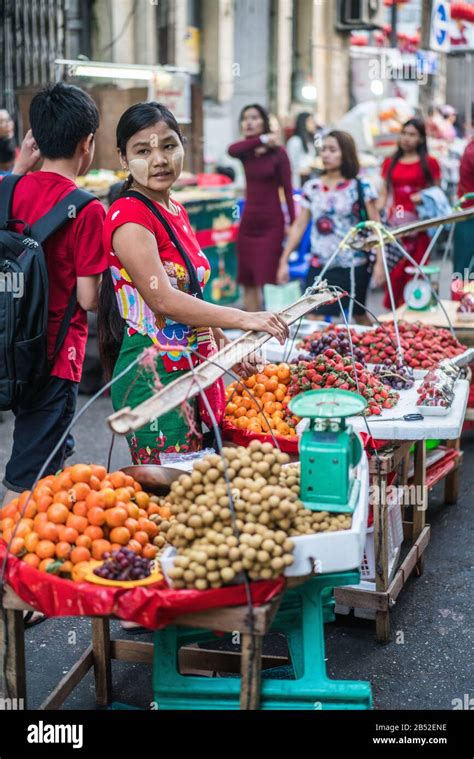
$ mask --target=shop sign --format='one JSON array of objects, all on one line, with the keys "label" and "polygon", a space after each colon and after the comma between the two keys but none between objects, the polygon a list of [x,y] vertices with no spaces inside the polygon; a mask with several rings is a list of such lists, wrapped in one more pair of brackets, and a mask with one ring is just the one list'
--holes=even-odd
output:
[{"label": "shop sign", "polygon": [[450,23],[450,6],[448,0],[434,0],[432,9],[430,43],[430,48],[436,51],[445,53],[450,51],[450,39],[449,35]]},{"label": "shop sign", "polygon": [[156,72],[150,82],[148,99],[159,101],[168,107],[174,114],[178,122],[186,124],[191,122],[191,98],[190,75],[185,72],[165,71]]}]

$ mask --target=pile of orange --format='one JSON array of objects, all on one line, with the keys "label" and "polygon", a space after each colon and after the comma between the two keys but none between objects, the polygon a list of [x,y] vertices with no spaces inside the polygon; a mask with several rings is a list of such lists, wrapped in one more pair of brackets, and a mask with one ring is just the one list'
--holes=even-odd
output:
[{"label": "pile of orange", "polygon": [[291,377],[290,367],[285,363],[266,365],[262,373],[255,374],[240,382],[234,382],[226,388],[226,398],[227,402],[225,415],[227,420],[239,429],[261,434],[268,433],[271,428],[277,435],[294,437],[296,433],[291,415],[287,410],[287,405],[290,399],[288,392],[288,387]]},{"label": "pile of orange", "polygon": [[67,576],[72,575],[73,566],[93,559],[101,561],[106,553],[126,546],[145,558],[154,559],[159,548],[152,544],[160,529],[149,517],[156,513],[168,520],[172,512],[152,501],[133,478],[120,471],[108,473],[104,467],[96,465],[74,464],[56,475],[50,475],[39,481],[33,492],[25,491],[0,510],[0,524],[1,536],[7,545],[15,532],[9,551],[30,565],[43,571],[53,571]]}]

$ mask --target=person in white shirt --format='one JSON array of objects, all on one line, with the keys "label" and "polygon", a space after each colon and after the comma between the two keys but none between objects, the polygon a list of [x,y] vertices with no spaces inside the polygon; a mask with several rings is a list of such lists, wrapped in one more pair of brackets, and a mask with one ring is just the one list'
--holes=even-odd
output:
[{"label": "person in white shirt", "polygon": [[316,151],[314,143],[314,139],[316,131],[316,124],[314,116],[308,112],[304,112],[299,114],[296,121],[295,132],[293,136],[288,140],[286,147],[289,156],[292,172],[292,181],[293,187],[297,189],[302,186],[302,181],[306,181],[309,177],[316,155]]}]

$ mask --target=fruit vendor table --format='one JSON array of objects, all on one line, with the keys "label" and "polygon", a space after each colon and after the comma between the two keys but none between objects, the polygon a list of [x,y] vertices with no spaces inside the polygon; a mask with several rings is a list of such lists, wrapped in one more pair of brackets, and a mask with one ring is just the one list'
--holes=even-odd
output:
[{"label": "fruit vendor table", "polygon": [[[458,495],[459,469],[462,459],[460,438],[466,407],[470,382],[461,379],[455,385],[455,400],[450,413],[443,417],[426,417],[423,422],[368,422],[374,438],[388,441],[370,458],[369,465],[372,486],[378,486],[377,496],[372,498],[374,523],[375,588],[353,587],[335,588],[336,604],[346,607],[375,612],[377,641],[387,642],[390,634],[390,610],[413,571],[419,576],[423,571],[424,553],[429,541],[431,527],[425,522],[429,491],[441,480],[445,480],[445,504],[456,504]],[[403,537],[410,542],[409,550],[392,578],[390,570],[388,496],[390,492],[389,485],[415,486],[405,491],[409,496],[409,503],[404,505]],[[446,446],[440,448],[440,455],[435,463],[430,466],[427,462],[426,441],[435,437],[448,441]],[[379,419],[394,417],[407,412],[401,402],[393,409],[384,410]],[[363,420],[354,418],[350,420],[358,431],[366,431]],[[413,473],[410,472],[409,451],[414,446]],[[407,397],[411,391],[405,391]]]},{"label": "fruit vendor table", "polygon": [[[411,323],[420,322],[425,325],[429,325],[437,327],[448,328],[446,317],[442,309],[438,306],[432,309],[424,311],[412,310],[405,304],[396,309],[396,314],[397,320],[404,320]],[[469,347],[474,347],[474,314],[472,320],[466,321],[459,319],[457,312],[459,305],[459,301],[447,300],[442,299],[442,303],[450,319],[458,340]],[[380,321],[392,321],[393,317],[391,311],[378,317]]]},{"label": "fruit vendor table", "polygon": [[[262,583],[253,584],[252,589],[259,585],[268,601],[254,607],[252,621],[247,605],[221,606],[180,614],[172,619],[173,625],[240,633],[242,645],[240,660],[241,682],[241,709],[257,709],[259,704],[261,668],[276,665],[273,657],[261,657],[261,649],[263,637],[269,629],[282,599],[283,579],[272,581],[263,588]],[[110,638],[109,621],[118,618],[114,615],[95,616],[88,612],[81,615],[91,618],[92,641],[86,650],[42,704],[40,709],[57,709],[93,667],[94,673],[97,704],[104,706],[112,701],[112,659],[135,662],[151,663],[153,659],[153,644],[126,640],[114,640]],[[0,619],[0,651],[4,656],[5,669],[0,668],[0,696],[23,700],[23,705],[26,709],[26,674],[23,615],[25,611],[31,611],[35,608],[20,598],[10,585],[5,585],[3,600],[3,613]],[[206,669],[205,663],[209,656],[209,652],[192,650],[187,652],[186,665],[194,669]],[[85,609],[89,610],[89,601]],[[53,588],[51,598],[55,595]],[[5,670],[6,684],[3,674]]]}]

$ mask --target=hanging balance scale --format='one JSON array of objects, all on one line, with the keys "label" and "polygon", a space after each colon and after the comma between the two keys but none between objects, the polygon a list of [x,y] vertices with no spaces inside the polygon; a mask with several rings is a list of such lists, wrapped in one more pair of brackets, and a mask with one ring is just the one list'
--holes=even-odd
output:
[{"label": "hanging balance scale", "polygon": [[[410,310],[422,311],[436,308],[438,304],[432,290],[438,292],[439,284],[440,267],[433,265],[428,265],[420,267],[428,280],[417,275],[405,285],[404,292],[404,299]],[[405,271],[409,274],[419,274],[418,270],[414,267],[407,267]]]},{"label": "hanging balance scale", "polygon": [[355,468],[361,459],[363,451],[363,445],[361,439],[346,422],[346,418],[361,414],[367,406],[366,400],[360,395],[350,391],[334,389],[309,391],[298,395],[289,402],[289,408],[295,416],[309,419],[309,425],[301,436],[299,448],[301,473],[300,478],[300,498],[305,507],[313,511],[325,511],[339,513],[353,513],[358,501],[360,490],[360,483],[355,474]]}]

